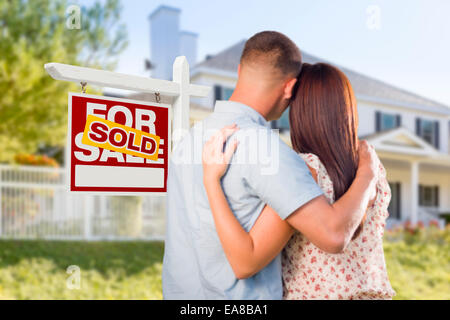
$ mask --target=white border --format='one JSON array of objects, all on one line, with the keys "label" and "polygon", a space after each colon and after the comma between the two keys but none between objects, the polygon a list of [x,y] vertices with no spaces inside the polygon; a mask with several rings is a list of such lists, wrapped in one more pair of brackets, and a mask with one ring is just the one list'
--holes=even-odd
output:
[{"label": "white border", "polygon": [[[72,97],[76,96],[111,101],[145,105],[153,107],[160,107],[168,109],[168,133],[167,146],[167,170],[168,170],[171,153],[171,145],[172,141],[171,132],[171,121],[172,105],[164,103],[160,103],[145,101],[103,96],[93,95],[80,93],[68,92],[68,121],[67,142],[65,155],[66,175],[66,189],[69,193],[80,194],[126,196],[143,196],[147,195],[158,196],[166,196],[168,192],[151,192],[147,191],[137,192],[93,191],[74,191],[70,190],[71,176],[71,151],[72,147],[71,142],[71,134],[72,126],[71,128],[72,116]],[[167,187],[167,180],[166,182],[166,189]]]}]

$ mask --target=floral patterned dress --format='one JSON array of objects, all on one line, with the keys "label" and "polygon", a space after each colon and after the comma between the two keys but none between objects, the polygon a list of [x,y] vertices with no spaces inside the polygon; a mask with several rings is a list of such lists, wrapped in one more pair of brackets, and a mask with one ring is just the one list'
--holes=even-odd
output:
[{"label": "floral patterned dress", "polygon": [[[380,163],[380,177],[377,187],[377,196],[375,202],[367,211],[367,215],[361,232],[356,239],[352,240],[345,250],[338,254],[330,254],[321,250],[311,243],[301,233],[295,233],[289,241],[282,254],[282,260],[284,291],[284,299],[290,300],[303,299],[391,299],[395,294],[390,284],[386,269],[382,239],[386,220],[388,216],[387,209],[391,195],[384,168]],[[315,154],[300,154],[308,165],[317,172],[318,183],[330,203],[334,203],[334,191],[332,182],[324,166]]]}]

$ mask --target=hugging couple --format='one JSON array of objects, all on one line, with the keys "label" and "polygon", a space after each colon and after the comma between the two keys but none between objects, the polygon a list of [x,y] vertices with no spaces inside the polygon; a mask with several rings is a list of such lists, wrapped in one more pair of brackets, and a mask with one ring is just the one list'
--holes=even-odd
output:
[{"label": "hugging couple", "polygon": [[[164,299],[391,299],[395,293],[391,287],[386,270],[382,241],[390,194],[385,171],[372,147],[357,138],[358,121],[356,100],[349,80],[339,68],[323,63],[303,64],[300,50],[289,38],[279,32],[265,31],[255,35],[247,41],[241,57],[236,88],[228,101],[217,101],[212,115],[194,126],[174,150],[169,167],[167,209],[167,226],[162,280]],[[289,105],[291,148],[281,141],[277,133],[271,130],[269,121],[279,119]],[[274,142],[264,162],[247,160],[270,142]],[[266,173],[262,170],[266,162],[276,164],[276,169]],[[195,143],[200,131],[201,143]],[[203,161],[192,161],[192,157]]]}]

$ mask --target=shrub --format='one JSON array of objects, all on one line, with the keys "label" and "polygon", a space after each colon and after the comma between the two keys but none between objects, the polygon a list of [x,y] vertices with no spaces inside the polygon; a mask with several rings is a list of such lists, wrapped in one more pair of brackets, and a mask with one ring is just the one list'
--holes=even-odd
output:
[{"label": "shrub", "polygon": [[22,154],[17,154],[14,159],[16,164],[23,165],[43,166],[50,167],[59,167],[59,165],[57,161],[56,160],[45,155]]}]

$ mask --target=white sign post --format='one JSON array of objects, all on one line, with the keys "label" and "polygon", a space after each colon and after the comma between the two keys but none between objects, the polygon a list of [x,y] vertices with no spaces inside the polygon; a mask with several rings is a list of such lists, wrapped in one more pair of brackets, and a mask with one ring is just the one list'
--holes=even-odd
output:
[{"label": "white sign post", "polygon": [[211,89],[210,87],[190,84],[190,78],[189,65],[185,56],[180,56],[175,59],[173,66],[173,81],[154,79],[146,77],[136,76],[101,70],[57,63],[49,63],[45,64],[45,68],[49,75],[56,80],[69,81],[77,83],[85,83],[102,87],[107,87],[156,94],[166,98],[172,102],[173,114],[173,131],[172,138],[174,145],[189,128],[189,119],[190,97],[206,97]]},{"label": "white sign post", "polygon": [[[155,79],[75,66],[57,63],[49,63],[44,65],[46,70],[55,80],[69,81],[79,83],[84,87],[86,84],[91,85],[136,91],[155,94],[155,102],[161,106],[166,105],[172,109],[172,126],[167,126],[167,122],[168,116],[162,117],[166,119],[165,128],[163,132],[172,139],[172,145],[175,145],[189,129],[189,120],[190,96],[200,97],[204,97],[208,95],[210,87],[195,85],[190,83],[190,76],[188,63],[184,55],[176,58],[173,67],[173,81]],[[78,185],[75,179],[70,179],[69,190],[79,192],[105,192],[110,191],[114,194],[119,194],[118,189],[111,188],[111,184],[105,183],[105,185],[101,184],[101,177],[95,178],[96,174],[100,175],[98,168],[109,170],[107,180],[114,180],[115,177],[123,182],[124,174],[129,178],[131,169],[138,170],[149,170],[150,173],[151,168],[127,168],[120,164],[116,168],[114,163],[109,164],[111,169],[104,167],[104,163],[99,167],[92,166],[89,176],[90,182],[86,186]],[[166,192],[166,185],[164,182],[164,187],[157,192],[151,188],[131,189],[128,191],[137,193],[142,192],[159,194]],[[81,94],[71,94],[69,97],[69,109],[72,110],[72,101],[78,96],[85,100],[102,98]],[[127,101],[123,99],[114,99],[124,106],[121,106],[124,110],[127,102],[133,108],[133,101]],[[74,115],[83,118],[86,111],[80,113],[83,107],[79,107]],[[84,119],[78,119],[78,125],[84,127]],[[76,177],[75,170],[70,170],[70,178]],[[85,164],[77,167],[81,168],[89,169],[90,164]],[[106,97],[102,103],[108,104],[108,100],[115,100]],[[134,130],[134,128],[123,126],[123,130]],[[78,141],[71,137],[69,131],[69,141]],[[163,172],[159,176],[167,177],[167,172]],[[67,159],[73,158],[73,149]],[[154,183],[161,185],[160,178]],[[99,144],[98,148],[108,148]],[[148,181],[148,186],[151,186],[153,181]],[[171,150],[166,148],[166,153],[169,154]],[[116,150],[120,156],[122,150]],[[167,165],[165,165],[163,170],[167,170]],[[94,181],[95,187],[93,189],[92,181]],[[156,126],[162,123],[155,122]],[[171,127],[174,132],[169,132]],[[164,100],[164,104],[158,103]],[[74,146],[70,142],[68,146]],[[71,123],[69,118],[69,129]],[[145,102],[140,104],[144,106]],[[96,122],[103,119],[97,119]],[[85,124],[88,125],[88,119]],[[170,143],[167,145],[170,149]],[[157,137],[159,145],[159,137]]]}]

